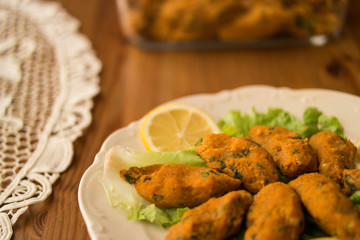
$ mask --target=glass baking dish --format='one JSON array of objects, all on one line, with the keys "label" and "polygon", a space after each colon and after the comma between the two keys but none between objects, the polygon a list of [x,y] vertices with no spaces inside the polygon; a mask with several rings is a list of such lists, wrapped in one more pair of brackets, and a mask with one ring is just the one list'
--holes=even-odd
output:
[{"label": "glass baking dish", "polygon": [[334,39],[338,38],[341,34],[348,4],[348,0],[117,0],[119,18],[123,33],[130,43],[145,49],[155,50],[178,49],[185,49],[251,47],[273,47],[306,44],[317,46],[321,46]]}]

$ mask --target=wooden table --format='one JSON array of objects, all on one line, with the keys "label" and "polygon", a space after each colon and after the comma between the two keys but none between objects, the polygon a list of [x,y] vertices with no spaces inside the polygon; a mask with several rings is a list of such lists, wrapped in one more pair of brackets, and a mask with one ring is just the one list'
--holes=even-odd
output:
[{"label": "wooden table", "polygon": [[360,2],[356,0],[351,2],[343,38],[324,47],[315,48],[307,47],[213,51],[149,52],[143,51],[127,44],[120,32],[116,10],[115,0],[55,0],[63,4],[70,14],[79,19],[82,25],[81,32],[89,37],[103,65],[101,76],[101,93],[94,99],[93,120],[91,125],[75,143],[75,154],[72,164],[54,185],[52,195],[44,202],[31,206],[27,212],[21,216],[14,227],[13,239],[90,239],[85,224],[79,209],[77,194],[80,180],[85,170],[90,166],[106,137],[115,130],[125,126],[131,122],[138,119],[155,106],[172,99],[191,94],[207,92],[211,93],[251,84],[262,84],[295,88],[324,88],[342,91],[360,96],[360,11]]}]

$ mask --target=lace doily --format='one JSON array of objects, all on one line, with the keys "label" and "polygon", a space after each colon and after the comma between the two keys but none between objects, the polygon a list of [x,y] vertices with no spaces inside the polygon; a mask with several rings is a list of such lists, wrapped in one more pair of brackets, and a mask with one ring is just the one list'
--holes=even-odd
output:
[{"label": "lace doily", "polygon": [[99,92],[98,77],[101,66],[93,51],[90,43],[85,37],[78,33],[79,22],[70,16],[66,12],[59,4],[38,0],[0,0],[0,239],[10,239],[12,232],[12,227],[20,216],[30,205],[45,199],[52,192],[52,185],[62,172],[69,166],[73,155],[72,142],[81,135],[82,131],[91,121],[90,110],[92,106],[92,97]]}]

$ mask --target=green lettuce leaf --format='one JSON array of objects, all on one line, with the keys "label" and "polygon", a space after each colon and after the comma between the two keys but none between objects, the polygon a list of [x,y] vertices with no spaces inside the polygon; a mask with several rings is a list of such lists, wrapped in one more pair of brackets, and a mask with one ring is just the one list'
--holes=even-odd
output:
[{"label": "green lettuce leaf", "polygon": [[119,174],[120,170],[134,166],[141,167],[154,164],[182,164],[194,166],[205,167],[206,165],[200,156],[193,150],[189,150],[174,152],[152,152],[137,150],[121,146],[114,146],[107,152],[104,167],[104,173],[101,180],[107,195],[111,204],[114,208],[122,208],[128,210],[128,219],[133,219],[146,220],[150,222],[156,223],[164,227],[171,226],[180,220],[182,215],[188,208],[161,209],[147,201],[138,194],[134,186],[121,179]]},{"label": "green lettuce leaf", "polygon": [[314,134],[322,130],[329,130],[335,132],[343,137],[343,129],[337,118],[333,116],[326,116],[316,108],[312,107],[308,107],[304,112],[302,121],[298,119],[293,115],[280,108],[269,108],[265,113],[259,113],[253,108],[251,113],[247,114],[237,110],[230,110],[218,124],[222,132],[234,136],[248,136],[248,132],[253,125],[258,125],[281,126],[298,133],[304,138],[309,138]]},{"label": "green lettuce leaf", "polygon": [[360,211],[360,191],[358,191],[354,193],[350,196],[350,200],[359,208]]},{"label": "green lettuce leaf", "polygon": [[166,227],[170,226],[179,222],[182,216],[189,208],[159,208],[154,205],[155,204],[150,204],[150,205],[138,210],[137,214],[136,219],[141,220],[146,220],[150,222],[158,224],[165,228]]}]

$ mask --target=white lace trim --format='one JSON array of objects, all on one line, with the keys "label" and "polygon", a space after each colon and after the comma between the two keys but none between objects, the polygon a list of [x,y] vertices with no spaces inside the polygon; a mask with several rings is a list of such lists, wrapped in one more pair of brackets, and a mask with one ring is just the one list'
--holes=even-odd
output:
[{"label": "white lace trim", "polygon": [[92,97],[99,92],[98,75],[101,69],[101,63],[96,57],[89,40],[82,35],[78,33],[79,22],[70,16],[66,12],[59,4],[40,0],[0,0],[0,155],[0,239],[10,239],[12,234],[12,226],[29,205],[44,200],[52,192],[52,185],[63,171],[69,166],[73,155],[72,142],[81,135],[82,131],[91,121]]}]

